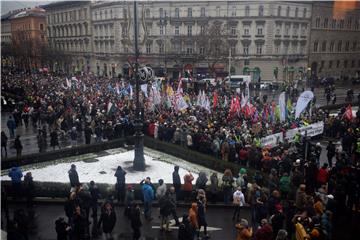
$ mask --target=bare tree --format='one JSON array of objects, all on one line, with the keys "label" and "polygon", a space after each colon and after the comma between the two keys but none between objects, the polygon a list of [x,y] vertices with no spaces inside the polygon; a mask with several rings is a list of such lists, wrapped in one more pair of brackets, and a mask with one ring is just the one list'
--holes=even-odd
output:
[{"label": "bare tree", "polygon": [[198,40],[197,41],[199,48],[203,48],[203,52],[198,52],[197,57],[197,61],[203,61],[207,62],[209,70],[213,76],[215,73],[216,64],[220,63],[225,62],[228,56],[229,52],[228,34],[227,25],[220,21],[217,20],[210,24],[206,26],[204,32],[202,32],[197,36]]}]

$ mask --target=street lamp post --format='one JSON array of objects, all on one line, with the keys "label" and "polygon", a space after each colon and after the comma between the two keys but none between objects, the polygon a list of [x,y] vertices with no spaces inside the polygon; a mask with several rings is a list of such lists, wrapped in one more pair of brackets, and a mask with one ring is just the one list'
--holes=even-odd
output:
[{"label": "street lamp post", "polygon": [[134,39],[135,47],[134,45],[135,55],[135,69],[136,91],[136,103],[135,120],[134,124],[135,130],[135,154],[134,158],[133,165],[134,170],[139,171],[144,171],[145,169],[145,163],[143,147],[143,136],[144,136],[142,131],[143,127],[143,123],[140,114],[141,109],[140,108],[139,94],[140,90],[139,75],[138,70],[139,66],[138,61],[139,54],[138,43],[138,34],[137,7],[137,1],[135,0],[134,3]]}]

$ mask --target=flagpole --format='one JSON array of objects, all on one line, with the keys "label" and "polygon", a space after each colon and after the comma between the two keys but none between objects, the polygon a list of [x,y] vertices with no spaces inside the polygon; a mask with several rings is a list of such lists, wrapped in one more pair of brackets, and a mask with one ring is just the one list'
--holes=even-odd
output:
[{"label": "flagpole", "polygon": [[137,23],[138,25],[137,12],[137,1],[135,0],[134,3],[134,39],[135,47],[134,45],[135,55],[135,69],[136,91],[136,102],[135,121],[134,125],[135,129],[135,151],[133,165],[134,170],[139,171],[144,171],[145,169],[145,163],[143,147],[143,138],[144,136],[142,131],[143,127],[143,124],[142,119],[140,116],[140,110],[141,112],[140,106],[139,95],[140,87],[138,69],[139,66],[138,61],[139,56],[138,43],[138,28]]}]

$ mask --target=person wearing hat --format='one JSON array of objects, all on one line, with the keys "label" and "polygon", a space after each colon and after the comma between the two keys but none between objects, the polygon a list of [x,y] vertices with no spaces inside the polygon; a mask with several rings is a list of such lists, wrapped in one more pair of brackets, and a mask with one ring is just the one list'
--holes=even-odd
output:
[{"label": "person wearing hat", "polygon": [[247,240],[251,239],[251,238],[253,234],[252,228],[250,228],[247,220],[245,219],[241,219],[240,222],[235,225],[235,227],[237,231],[237,236],[236,240]]},{"label": "person wearing hat", "polygon": [[78,174],[76,170],[76,166],[77,165],[73,164],[72,163],[71,168],[68,172],[70,183],[71,187],[74,188],[80,185]]}]

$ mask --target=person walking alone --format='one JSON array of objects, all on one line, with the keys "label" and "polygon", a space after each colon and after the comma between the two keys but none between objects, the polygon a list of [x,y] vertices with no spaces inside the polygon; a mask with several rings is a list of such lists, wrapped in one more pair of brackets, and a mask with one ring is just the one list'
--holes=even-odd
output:
[{"label": "person walking alone", "polygon": [[80,184],[78,174],[76,170],[76,166],[73,164],[72,163],[71,168],[68,172],[70,183],[71,187],[74,188],[79,186]]},{"label": "person walking alone", "polygon": [[116,221],[116,214],[111,205],[109,202],[106,202],[103,211],[101,214],[98,224],[98,227],[99,229],[102,223],[103,231],[105,234],[106,239],[112,239],[112,235],[111,234],[114,228]]},{"label": "person walking alone", "polygon": [[150,181],[148,177],[147,179],[146,177],[145,182],[142,186],[142,189],[144,201],[144,212],[145,218],[147,221],[151,221],[152,219],[151,214],[152,202],[154,199],[154,191],[151,185],[150,186]]},{"label": "person walking alone", "polygon": [[244,195],[241,190],[241,187],[238,187],[236,191],[234,192],[233,197],[233,203],[235,208],[232,220],[236,220],[238,222],[240,218],[240,210],[245,204],[245,199]]},{"label": "person walking alone", "polygon": [[116,188],[118,202],[119,204],[122,203],[123,205],[124,201],[126,192],[126,187],[125,183],[126,181],[125,179],[126,171],[123,170],[121,166],[118,166],[118,167],[114,175],[117,179]]},{"label": "person walking alone", "polygon": [[[7,146],[8,138],[5,132],[3,131],[1,131],[1,157],[3,157],[7,158]],[[5,153],[3,156],[3,148]]]},{"label": "person walking alone", "polygon": [[23,147],[20,139],[20,135],[17,135],[17,136],[14,142],[14,147],[16,150],[17,157],[18,159],[21,158],[22,152]]}]

